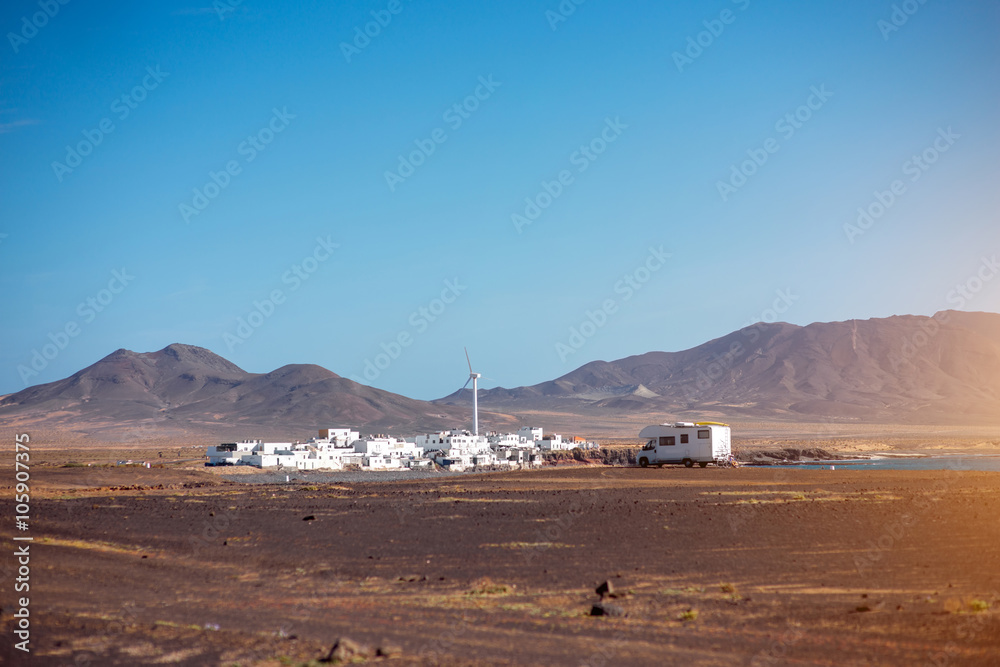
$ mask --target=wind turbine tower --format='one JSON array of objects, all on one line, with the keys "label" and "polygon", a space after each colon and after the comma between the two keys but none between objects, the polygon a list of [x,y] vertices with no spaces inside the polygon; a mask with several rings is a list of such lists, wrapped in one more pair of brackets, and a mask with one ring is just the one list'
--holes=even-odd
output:
[{"label": "wind turbine tower", "polygon": [[478,380],[481,376],[481,374],[473,372],[467,349],[465,347],[465,353],[469,367],[470,374],[465,386],[467,386],[470,380],[473,384],[473,435],[478,436]]}]

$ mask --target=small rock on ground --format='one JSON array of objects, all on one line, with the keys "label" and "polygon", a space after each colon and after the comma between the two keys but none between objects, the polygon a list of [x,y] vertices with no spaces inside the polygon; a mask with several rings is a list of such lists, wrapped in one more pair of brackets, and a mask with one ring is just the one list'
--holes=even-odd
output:
[{"label": "small rock on ground", "polygon": [[590,616],[601,616],[622,617],[626,616],[624,609],[618,605],[605,602],[600,602],[592,606]]}]

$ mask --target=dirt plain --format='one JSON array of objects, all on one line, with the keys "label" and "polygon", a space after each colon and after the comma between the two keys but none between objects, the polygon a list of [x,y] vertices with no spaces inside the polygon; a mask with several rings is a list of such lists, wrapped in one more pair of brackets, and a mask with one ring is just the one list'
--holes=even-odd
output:
[{"label": "dirt plain", "polygon": [[[328,657],[336,640],[346,637],[369,648],[372,665],[998,665],[1000,653],[1000,474],[990,472],[639,468],[580,466],[397,482],[240,484],[197,467],[188,449],[146,454],[158,468],[64,466],[65,452],[39,450],[32,468],[31,658],[12,648],[13,591],[4,586],[0,663],[54,665],[272,665],[316,663]],[[11,465],[0,469],[4,517],[14,515]],[[603,617],[591,615],[603,581],[612,586]],[[14,579],[13,548],[5,548],[0,565],[5,583]],[[5,520],[0,536],[10,546],[13,526]]]}]

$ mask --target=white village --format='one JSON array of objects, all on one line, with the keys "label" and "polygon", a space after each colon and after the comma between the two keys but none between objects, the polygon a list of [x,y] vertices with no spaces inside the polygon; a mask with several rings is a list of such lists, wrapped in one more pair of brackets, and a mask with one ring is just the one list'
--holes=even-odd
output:
[{"label": "white village", "polygon": [[401,438],[381,434],[364,436],[349,428],[320,428],[317,436],[305,442],[264,442],[260,440],[247,440],[208,447],[206,466],[242,465],[263,468],[285,468],[301,470],[342,470],[349,467],[368,471],[432,469],[436,466],[455,472],[489,468],[522,468],[541,465],[544,452],[575,449],[597,449],[600,445],[578,437],[564,438],[558,434],[545,435],[542,428],[524,426],[515,433],[498,433],[478,434],[478,380],[482,375],[474,372],[469,360],[469,380],[473,385],[472,430],[454,429]]}]

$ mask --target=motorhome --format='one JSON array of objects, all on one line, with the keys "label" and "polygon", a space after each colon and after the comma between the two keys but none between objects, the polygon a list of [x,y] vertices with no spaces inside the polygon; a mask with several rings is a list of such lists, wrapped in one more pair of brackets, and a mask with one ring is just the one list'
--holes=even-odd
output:
[{"label": "motorhome", "polygon": [[640,431],[639,437],[647,441],[644,447],[637,453],[637,462],[643,468],[651,465],[680,464],[690,468],[697,463],[701,467],[705,467],[710,463],[719,463],[727,459],[731,453],[731,434],[729,425],[714,422],[678,422],[671,424],[664,424],[648,426]]}]

